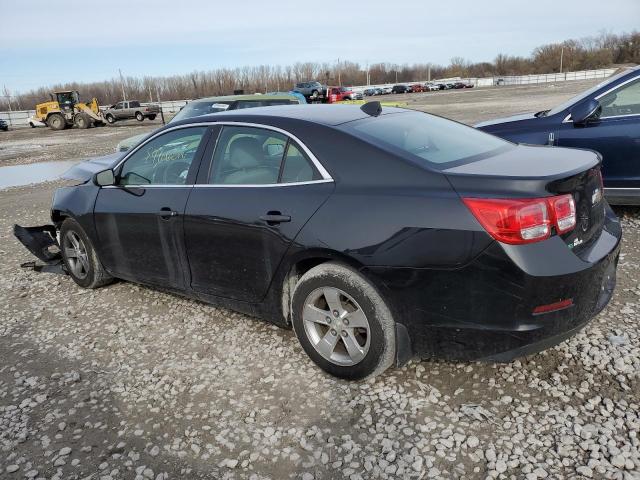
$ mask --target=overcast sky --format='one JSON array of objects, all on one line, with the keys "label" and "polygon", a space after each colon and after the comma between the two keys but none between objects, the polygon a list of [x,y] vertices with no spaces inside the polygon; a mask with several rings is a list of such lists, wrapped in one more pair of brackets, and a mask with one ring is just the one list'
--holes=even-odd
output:
[{"label": "overcast sky", "polygon": [[108,79],[118,75],[118,67],[127,75],[167,75],[225,67],[266,64],[290,64],[299,61],[323,61],[350,60],[362,63],[447,63],[454,55],[473,61],[492,61],[499,52],[515,55],[529,55],[537,45],[598,34],[602,32],[623,33],[640,27],[640,0],[490,0],[410,1],[380,0],[333,2],[320,2],[168,0],[141,1],[137,0],[0,0],[0,89],[4,84],[13,91],[24,91],[34,87],[69,81],[90,81]]}]

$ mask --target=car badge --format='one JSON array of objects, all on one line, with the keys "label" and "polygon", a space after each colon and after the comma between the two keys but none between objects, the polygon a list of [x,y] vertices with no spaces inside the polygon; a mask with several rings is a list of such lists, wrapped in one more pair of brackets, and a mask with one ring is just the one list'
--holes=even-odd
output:
[{"label": "car badge", "polygon": [[592,200],[592,205],[594,205],[600,202],[602,198],[602,192],[600,188],[596,188],[593,192],[591,200]]},{"label": "car badge", "polygon": [[569,249],[572,249],[578,246],[585,242],[584,241],[578,238],[575,238],[573,242],[569,244],[568,245]]}]

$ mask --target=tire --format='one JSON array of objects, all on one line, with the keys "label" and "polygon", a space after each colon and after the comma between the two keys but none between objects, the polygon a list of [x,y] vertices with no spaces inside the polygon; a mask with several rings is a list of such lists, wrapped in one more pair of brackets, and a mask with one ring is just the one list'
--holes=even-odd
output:
[{"label": "tire", "polygon": [[75,116],[74,122],[75,126],[80,129],[88,129],[91,125],[91,118],[85,113],[80,113]]},{"label": "tire", "polygon": [[314,100],[316,100],[319,96],[319,92],[317,90],[313,90],[311,93],[310,98]]},{"label": "tire", "polygon": [[112,283],[113,279],[105,270],[98,258],[95,250],[90,240],[82,228],[77,221],[71,218],[67,218],[62,224],[60,231],[60,247],[65,268],[75,283],[84,288],[93,289]]},{"label": "tire", "polygon": [[105,123],[101,121],[94,121],[93,125],[95,126],[93,127],[104,127],[105,125]]},{"label": "tire", "polygon": [[55,113],[48,117],[47,123],[50,128],[54,130],[64,130],[66,127],[66,120],[61,114]]},{"label": "tire", "polygon": [[156,116],[156,114],[152,114],[148,116],[148,119],[152,121],[155,120]]},{"label": "tire", "polygon": [[[357,271],[345,265],[329,262],[312,268],[301,277],[294,290],[291,303],[292,324],[297,337],[308,356],[321,368],[328,373],[340,378],[352,380],[360,380],[380,374],[393,364],[396,349],[395,324],[391,313],[384,300],[372,285]],[[326,348],[321,347],[326,339],[335,346]],[[347,343],[352,347],[347,350]]]},{"label": "tire", "polygon": [[114,124],[116,121],[115,117],[111,114],[107,114],[105,118],[106,118],[106,121],[110,124]]},{"label": "tire", "polygon": [[140,112],[136,112],[135,115],[136,120],[140,122],[144,121],[144,115]]}]

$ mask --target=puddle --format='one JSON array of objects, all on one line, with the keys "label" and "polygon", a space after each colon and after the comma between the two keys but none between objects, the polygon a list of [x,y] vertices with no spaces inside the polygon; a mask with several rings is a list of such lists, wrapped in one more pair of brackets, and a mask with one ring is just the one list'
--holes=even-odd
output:
[{"label": "puddle", "polygon": [[58,178],[70,168],[78,163],[77,161],[57,161],[55,162],[45,162],[22,165],[0,167],[0,190],[9,187],[21,186],[48,181],[54,180]]}]

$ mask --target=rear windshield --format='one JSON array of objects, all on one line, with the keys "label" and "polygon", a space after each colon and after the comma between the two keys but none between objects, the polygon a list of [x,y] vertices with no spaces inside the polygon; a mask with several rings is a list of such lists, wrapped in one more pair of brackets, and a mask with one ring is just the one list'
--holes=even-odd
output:
[{"label": "rear windshield", "polygon": [[221,112],[227,110],[232,102],[201,101],[194,101],[186,105],[173,117],[172,122],[189,118],[210,114]]},{"label": "rear windshield", "polygon": [[411,154],[412,158],[421,163],[427,163],[432,167],[443,169],[470,162],[515,147],[511,143],[467,126],[445,119],[420,112],[385,114],[379,117],[372,117],[343,124],[341,128],[361,139],[384,148]]}]

